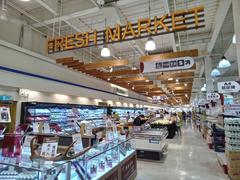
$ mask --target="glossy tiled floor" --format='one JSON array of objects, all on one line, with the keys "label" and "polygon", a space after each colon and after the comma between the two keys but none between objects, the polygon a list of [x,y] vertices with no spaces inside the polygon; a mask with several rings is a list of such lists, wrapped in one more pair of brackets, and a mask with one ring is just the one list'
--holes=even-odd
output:
[{"label": "glossy tiled floor", "polygon": [[168,151],[165,158],[160,162],[137,161],[138,170],[138,174],[136,180],[198,180],[228,180],[227,176],[223,172],[217,161],[215,153],[211,150],[209,150],[206,144],[199,133],[191,126],[189,125],[184,127],[182,136],[177,136],[173,139],[168,140]]}]

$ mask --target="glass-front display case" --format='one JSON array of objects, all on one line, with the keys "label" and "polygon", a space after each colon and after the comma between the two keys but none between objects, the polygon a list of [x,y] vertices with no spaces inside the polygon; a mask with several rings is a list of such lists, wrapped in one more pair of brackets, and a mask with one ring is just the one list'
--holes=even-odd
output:
[{"label": "glass-front display case", "polygon": [[49,124],[50,128],[50,133],[65,134],[70,134],[74,133],[79,132],[79,125],[81,121],[87,121],[91,123],[93,128],[105,127],[105,121],[103,117],[106,112],[106,108],[101,106],[97,106],[70,104],[45,103],[36,102],[22,102],[21,119],[21,124],[27,124],[25,123],[31,124],[31,128],[37,123],[45,123]]},{"label": "glass-front display case", "polygon": [[[124,174],[125,175],[129,176],[125,179],[133,179],[136,175],[136,157],[135,150],[131,146],[130,139],[112,142],[102,142],[96,145],[89,151],[83,156],[77,159],[72,161],[72,172],[71,179],[77,180],[78,179],[84,179],[82,180],[89,179],[93,180],[102,179],[106,179],[110,178],[114,179],[114,177],[118,179],[123,179]],[[122,174],[121,171],[125,171],[127,172]],[[128,165],[128,169],[124,168]]]},{"label": "glass-front display case", "polygon": [[16,158],[4,157],[0,156],[0,179],[23,180],[45,180],[66,179],[70,179],[70,175],[68,170],[71,165],[71,163],[66,161],[58,162],[52,162],[48,163],[43,161],[33,162],[30,159],[22,157]]}]

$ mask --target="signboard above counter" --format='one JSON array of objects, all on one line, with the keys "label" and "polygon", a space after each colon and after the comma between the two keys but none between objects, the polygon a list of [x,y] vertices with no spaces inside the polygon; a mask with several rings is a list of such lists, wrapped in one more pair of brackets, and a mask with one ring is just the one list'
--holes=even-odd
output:
[{"label": "signboard above counter", "polygon": [[106,44],[119,42],[138,39],[154,36],[166,34],[175,32],[203,28],[201,27],[205,27],[204,22],[204,7],[201,6],[186,10],[180,10],[173,12],[169,14],[163,14],[161,17],[155,16],[152,19],[148,18],[139,18],[136,23],[127,22],[126,25],[121,26],[120,24],[116,24],[115,27],[106,26],[105,30],[93,30],[90,32],[78,32],[74,34],[69,34],[65,36],[52,38],[48,38],[46,45],[47,52],[48,54],[65,51],[88,47],[93,46],[97,46]]}]

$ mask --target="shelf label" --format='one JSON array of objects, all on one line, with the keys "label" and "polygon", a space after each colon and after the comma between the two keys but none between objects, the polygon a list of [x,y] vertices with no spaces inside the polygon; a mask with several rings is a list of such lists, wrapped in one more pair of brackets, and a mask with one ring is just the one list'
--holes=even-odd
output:
[{"label": "shelf label", "polygon": [[224,108],[224,115],[235,116],[236,116],[240,117],[240,104],[235,104],[231,105],[225,105]]},{"label": "shelf label", "polygon": [[160,144],[160,138],[152,137],[154,138],[150,138],[149,141],[149,143],[154,144]]}]

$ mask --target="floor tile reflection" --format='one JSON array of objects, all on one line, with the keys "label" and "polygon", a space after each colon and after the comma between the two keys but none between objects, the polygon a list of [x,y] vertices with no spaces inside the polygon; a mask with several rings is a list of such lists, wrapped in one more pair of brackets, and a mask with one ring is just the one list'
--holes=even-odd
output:
[{"label": "floor tile reflection", "polygon": [[138,173],[137,180],[158,180],[160,179],[167,180],[227,180],[228,178],[223,172],[217,161],[216,154],[211,150],[209,150],[206,144],[199,133],[191,126],[183,127],[183,136],[178,136],[173,139],[168,140],[168,151],[165,158],[161,162],[151,161],[138,161]]}]

